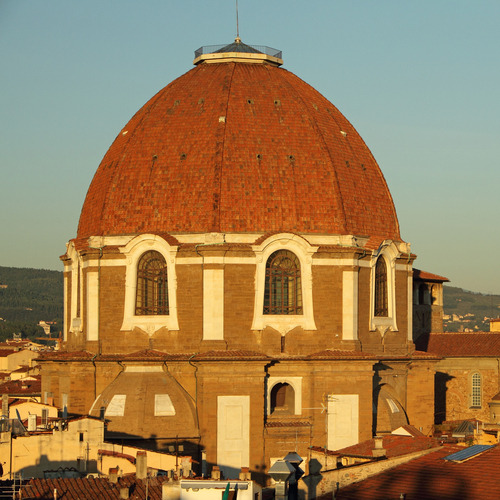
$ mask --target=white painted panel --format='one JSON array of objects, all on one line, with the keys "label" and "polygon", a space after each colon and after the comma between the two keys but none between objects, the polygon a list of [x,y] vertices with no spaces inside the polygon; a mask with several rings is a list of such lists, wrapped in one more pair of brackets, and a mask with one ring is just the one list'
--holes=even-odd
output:
[{"label": "white painted panel", "polygon": [[124,416],[126,399],[126,395],[121,395],[117,394],[113,396],[113,397],[107,407],[105,412],[105,416]]},{"label": "white painted panel", "polygon": [[[64,341],[67,341],[69,328],[68,313],[68,309],[69,287],[69,279],[67,275],[65,275],[64,278],[64,299],[63,303],[64,307],[64,313],[63,311],[64,316],[63,325],[64,337]],[[66,268],[66,263],[65,266]]]},{"label": "white painted panel", "polygon": [[87,340],[92,341],[98,340],[99,314],[99,299],[98,295],[99,291],[98,274],[97,272],[87,272],[87,298],[86,302],[87,312],[86,324],[87,334]]},{"label": "white painted panel", "polygon": [[355,394],[349,395],[329,395],[328,400],[328,449],[333,450],[341,449],[358,443],[359,439],[359,395]]},{"label": "white painted panel", "polygon": [[407,283],[407,299],[408,303],[407,320],[408,321],[407,326],[408,331],[407,332],[407,337],[409,341],[413,341],[413,274],[409,272]]},{"label": "white painted panel", "polygon": [[154,416],[172,416],[176,414],[176,412],[171,400],[170,396],[167,394],[155,394],[155,405]]},{"label": "white painted panel", "polygon": [[345,270],[343,273],[343,291],[342,297],[343,319],[342,335],[344,340],[358,340],[358,272],[353,270]]},{"label": "white painted panel", "polygon": [[205,269],[203,273],[203,340],[224,340],[224,269]]},{"label": "white painted panel", "polygon": [[224,474],[224,478],[238,478],[241,467],[249,467],[249,420],[250,396],[218,396],[217,433],[217,462]]}]

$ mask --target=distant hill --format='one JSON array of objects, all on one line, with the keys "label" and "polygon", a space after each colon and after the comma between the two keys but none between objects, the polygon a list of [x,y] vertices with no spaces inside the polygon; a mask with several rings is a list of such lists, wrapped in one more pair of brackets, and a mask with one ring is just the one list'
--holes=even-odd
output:
[{"label": "distant hill", "polygon": [[445,318],[445,331],[463,331],[467,329],[474,331],[489,331],[489,318],[500,318],[500,295],[476,293],[458,288],[444,285],[444,314],[450,316],[450,320]]},{"label": "distant hill", "polygon": [[58,271],[23,268],[0,267],[0,322],[0,340],[12,338],[12,334],[21,332],[23,336],[31,338],[44,335],[42,328],[37,326],[39,320],[56,322],[52,327],[54,334],[62,329],[63,307],[63,273]]}]

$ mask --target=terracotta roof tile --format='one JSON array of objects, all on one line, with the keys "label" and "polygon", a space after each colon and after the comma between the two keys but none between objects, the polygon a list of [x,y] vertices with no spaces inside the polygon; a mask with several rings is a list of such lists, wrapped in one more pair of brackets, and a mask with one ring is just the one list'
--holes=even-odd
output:
[{"label": "terracotta roof tile", "polygon": [[340,350],[330,349],[326,349],[326,350],[310,354],[305,358],[312,359],[369,359],[373,358],[373,355],[365,352],[357,351]]},{"label": "terracotta roof tile", "polygon": [[147,361],[156,360],[160,361],[167,360],[187,360],[190,356],[187,354],[174,354],[152,349],[147,349],[131,353],[115,354],[102,354],[97,357],[95,361],[121,360],[136,361]]},{"label": "terracotta roof tile", "polygon": [[269,357],[262,353],[254,351],[238,350],[219,351],[213,350],[215,351],[211,351],[200,353],[193,357],[193,360],[202,360],[221,359],[219,360],[228,359],[226,360],[236,359],[240,360],[245,359],[251,360],[252,359],[258,360],[269,359]]},{"label": "terracotta roof tile", "polygon": [[315,90],[290,72],[270,65],[228,62],[221,64],[201,64],[168,85],[142,107],[122,129],[104,157],[89,188],[80,218],[77,238],[81,241],[92,235],[197,232],[294,232],[306,234],[350,234],[371,236],[369,247],[376,248],[383,239],[400,240],[399,226],[392,198],[382,173],[366,144],[346,118],[327,100]]},{"label": "terracotta roof tile", "polygon": [[500,357],[500,333],[479,332],[473,333],[432,333],[418,338],[416,342],[418,348],[424,350],[428,353],[446,357],[461,357],[465,356],[490,357]]},{"label": "terracotta roof tile", "polygon": [[372,360],[407,359],[439,359],[435,354],[421,351],[414,351],[411,353],[390,355],[386,354],[376,354],[358,351],[339,350],[331,349],[326,349],[326,350],[310,354],[305,359],[361,359]]},{"label": "terracotta roof tile", "polygon": [[6,357],[18,351],[14,349],[0,349],[0,357]]},{"label": "terracotta roof tile", "polygon": [[441,282],[447,282],[451,281],[448,278],[434,274],[414,268],[413,271],[413,278],[415,279],[419,279],[424,281]]},{"label": "terracotta roof tile", "polygon": [[[419,451],[426,450],[439,446],[438,440],[423,436],[416,437],[412,436],[391,435],[383,436],[382,444],[386,452],[386,456],[389,458],[405,455]],[[355,455],[356,456],[373,457],[373,450],[375,447],[375,440],[371,439],[339,450],[335,450],[334,454],[338,455],[347,456]]]},{"label": "terracotta roof tile", "polygon": [[51,351],[41,354],[37,361],[70,361],[89,360],[93,358],[95,354],[88,351]]},{"label": "terracotta roof tile", "polygon": [[146,489],[147,487],[150,500],[161,500],[162,496],[162,483],[169,480],[164,476],[149,478],[146,486],[146,481],[136,479],[135,475],[128,475],[120,478],[116,484],[111,482],[106,478],[64,478],[42,479],[32,479],[23,485],[22,490],[22,498],[34,498],[42,500],[54,500],[54,490],[57,489],[57,497],[66,500],[85,500],[108,499],[112,500],[120,498],[120,489],[128,486],[131,500],[146,499]]},{"label": "terracotta roof tile", "polygon": [[500,474],[498,474],[498,466],[500,462],[500,449],[498,445],[464,462],[460,463],[443,460],[447,456],[464,448],[454,445],[447,445],[442,448],[360,482],[348,486],[339,490],[334,497],[338,500],[377,500],[398,499],[403,493],[405,500],[474,500],[500,498]]},{"label": "terracotta roof tile", "polygon": [[41,393],[41,376],[34,376],[30,378],[35,380],[26,379],[22,379],[13,381],[8,381],[0,384],[0,394],[18,395],[39,394]]}]

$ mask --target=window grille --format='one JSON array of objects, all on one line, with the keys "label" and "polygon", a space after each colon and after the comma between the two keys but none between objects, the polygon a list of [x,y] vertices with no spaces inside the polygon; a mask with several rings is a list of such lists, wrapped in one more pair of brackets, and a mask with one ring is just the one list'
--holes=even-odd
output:
[{"label": "window grille", "polygon": [[280,251],[273,252],[268,259],[266,265],[265,287],[264,298],[264,306],[263,313],[275,315],[297,315],[303,313],[301,284],[300,263],[296,255],[289,251]]},{"label": "window grille", "polygon": [[387,269],[384,257],[379,257],[376,264],[375,273],[375,316],[382,317],[388,317],[388,305],[387,282]]},{"label": "window grille", "polygon": [[136,306],[136,315],[169,315],[167,265],[165,259],[159,252],[153,251],[147,251],[140,259],[138,264],[137,273]]},{"label": "window grille", "polygon": [[471,402],[471,406],[475,408],[479,408],[482,406],[481,395],[481,375],[478,373],[474,373],[472,376],[472,381]]}]

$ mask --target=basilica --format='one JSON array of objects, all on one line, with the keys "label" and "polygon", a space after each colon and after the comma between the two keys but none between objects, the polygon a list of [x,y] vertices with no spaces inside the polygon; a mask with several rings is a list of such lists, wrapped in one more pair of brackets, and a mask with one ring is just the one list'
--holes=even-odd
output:
[{"label": "basilica", "polygon": [[218,465],[226,478],[235,477],[244,466],[256,477],[264,477],[273,460],[295,450],[307,461],[312,445],[337,450],[410,423],[427,434],[434,424],[434,375],[439,356],[415,349],[413,320],[417,312],[424,314],[422,285],[429,285],[434,307],[418,328],[439,320],[443,278],[414,271],[410,244],[402,240],[396,210],[381,169],[355,128],[332,103],[301,79],[283,68],[282,53],[267,47],[246,45],[239,38],[227,46],[203,47],[195,52],[194,67],[159,91],[122,128],[102,160],[88,189],[75,237],[69,241],[64,256],[64,341],[61,349],[42,358],[42,396],[68,412],[105,418],[108,438],[160,450],[179,449],[207,468]]}]

